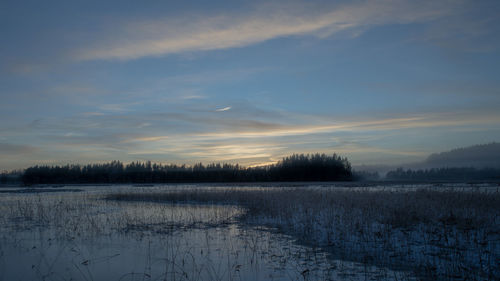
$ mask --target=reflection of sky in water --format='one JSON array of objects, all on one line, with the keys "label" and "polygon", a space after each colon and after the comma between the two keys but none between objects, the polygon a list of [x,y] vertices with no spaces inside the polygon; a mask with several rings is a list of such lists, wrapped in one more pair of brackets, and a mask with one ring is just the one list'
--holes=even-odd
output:
[{"label": "reflection of sky in water", "polygon": [[297,244],[290,237],[261,228],[242,226],[235,223],[234,216],[242,211],[233,206],[182,204],[172,205],[157,203],[131,202],[117,202],[98,200],[94,192],[75,193],[44,193],[32,195],[1,195],[1,220],[2,235],[1,239],[0,276],[1,280],[32,280],[36,279],[59,280],[150,280],[304,280],[325,280],[329,278],[336,280],[362,279],[366,276],[382,279],[405,276],[385,269],[338,260],[329,260],[324,252]]}]

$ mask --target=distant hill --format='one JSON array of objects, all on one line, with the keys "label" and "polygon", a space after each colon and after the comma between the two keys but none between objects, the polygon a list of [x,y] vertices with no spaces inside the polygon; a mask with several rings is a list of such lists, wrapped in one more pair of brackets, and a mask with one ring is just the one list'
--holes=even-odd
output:
[{"label": "distant hill", "polygon": [[488,167],[495,168],[500,168],[500,143],[493,142],[495,143],[484,144],[455,149],[445,152],[431,154],[421,165],[422,167],[429,168],[454,167],[467,167],[484,168]]}]

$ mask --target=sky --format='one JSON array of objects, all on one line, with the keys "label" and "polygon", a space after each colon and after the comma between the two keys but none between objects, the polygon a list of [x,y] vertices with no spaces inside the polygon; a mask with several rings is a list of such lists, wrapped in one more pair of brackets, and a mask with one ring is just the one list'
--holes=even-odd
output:
[{"label": "sky", "polygon": [[353,165],[395,165],[423,160],[430,153],[500,140],[500,1],[437,0],[306,1],[20,1],[2,0],[0,6],[0,170],[19,169],[34,165],[81,164],[119,160],[125,162],[149,160],[164,163],[228,162],[248,166],[269,164],[293,153],[336,153],[349,159]]}]

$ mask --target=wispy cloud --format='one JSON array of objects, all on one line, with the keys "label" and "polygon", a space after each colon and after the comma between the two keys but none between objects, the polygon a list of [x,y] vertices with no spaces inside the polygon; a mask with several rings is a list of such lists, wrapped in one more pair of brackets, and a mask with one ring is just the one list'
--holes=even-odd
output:
[{"label": "wispy cloud", "polygon": [[103,104],[98,106],[99,109],[103,111],[112,112],[124,112],[132,110],[130,108],[134,106],[139,105],[142,103],[140,102],[131,102],[129,103],[123,103],[107,104]]},{"label": "wispy cloud", "polygon": [[15,144],[9,143],[0,143],[0,152],[3,156],[9,155],[30,154],[38,151],[38,148],[35,147],[30,145]]},{"label": "wispy cloud", "polygon": [[[293,152],[308,153],[318,152],[331,153],[336,152],[349,157],[359,164],[373,156],[373,162],[385,160],[394,162],[425,157],[428,150],[408,146],[403,143],[419,132],[441,131],[449,133],[453,129],[482,127],[484,132],[500,123],[500,113],[490,110],[477,111],[433,112],[414,114],[393,114],[389,117],[366,116],[348,117],[339,117],[314,115],[306,116],[299,114],[282,112],[277,115],[261,113],[261,109],[247,109],[259,113],[252,116],[240,105],[237,110],[221,114],[209,110],[172,113],[124,112],[103,115],[79,114],[70,119],[47,118],[29,125],[24,130],[10,131],[10,135],[3,135],[4,142],[12,144],[17,140],[36,140],[38,153],[64,155],[63,163],[67,159],[84,159],[82,155],[104,160],[117,159],[128,161],[144,159],[193,163],[197,161],[209,162],[216,161],[237,162],[246,165],[257,165],[261,163],[269,163]],[[0,145],[0,152],[12,152],[11,155],[24,155],[32,161],[32,151],[30,147],[19,147],[11,145]],[[259,120],[264,115],[270,117]],[[390,145],[399,143],[396,147]]]},{"label": "wispy cloud", "polygon": [[79,60],[112,59],[128,60],[148,56],[154,56],[165,55],[190,51],[201,51],[241,47],[261,42],[275,38],[291,36],[312,35],[319,37],[326,37],[341,31],[351,30],[355,33],[372,26],[395,23],[407,23],[428,21],[438,17],[450,11],[453,6],[454,1],[421,1],[371,0],[342,5],[335,7],[295,7],[292,9],[279,6],[259,8],[248,14],[241,13],[232,15],[225,14],[214,16],[186,17],[166,20],[142,21],[125,24],[122,28],[106,34],[92,46],[88,46],[74,53],[75,58]]},{"label": "wispy cloud", "polygon": [[343,145],[335,146],[334,148],[337,153],[346,154],[361,154],[374,153],[392,155],[404,156],[425,157],[430,153],[424,151],[408,150],[404,150],[390,149],[378,147],[372,145],[348,144]]},{"label": "wispy cloud", "polygon": [[242,126],[245,122],[239,122],[239,128],[234,128],[229,132],[209,132],[196,135],[200,137],[211,138],[253,138],[272,137],[315,134],[334,132],[338,131],[351,132],[382,131],[386,131],[406,129],[462,126],[478,124],[494,124],[500,122],[500,116],[488,114],[471,116],[467,114],[434,113],[436,114],[424,114],[407,117],[402,117],[379,119],[368,119],[359,121],[351,120],[340,120],[337,122],[319,124],[301,125],[291,125],[259,126],[259,129]]},{"label": "wispy cloud", "polygon": [[221,112],[230,110],[232,108],[229,106],[227,107],[221,108],[214,110],[217,112]]},{"label": "wispy cloud", "polygon": [[140,137],[132,138],[121,141],[122,143],[133,142],[154,142],[164,140],[170,138],[167,136],[153,136],[149,137]]}]

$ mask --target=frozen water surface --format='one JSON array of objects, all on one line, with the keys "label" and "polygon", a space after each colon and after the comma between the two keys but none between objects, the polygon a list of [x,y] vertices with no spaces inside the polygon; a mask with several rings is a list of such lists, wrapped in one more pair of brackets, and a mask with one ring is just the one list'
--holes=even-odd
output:
[{"label": "frozen water surface", "polygon": [[312,248],[296,242],[294,238],[260,226],[251,226],[238,223],[236,217],[245,211],[234,205],[151,202],[119,202],[102,199],[104,194],[116,192],[157,192],[167,189],[173,192],[203,188],[222,190],[226,187],[192,185],[156,186],[124,186],[111,186],[64,187],[64,192],[54,191],[59,189],[47,188],[53,192],[20,192],[17,188],[0,194],[1,227],[0,248],[0,280],[385,280],[389,279],[400,280],[414,279],[410,274],[369,265],[335,259],[320,248]]}]

